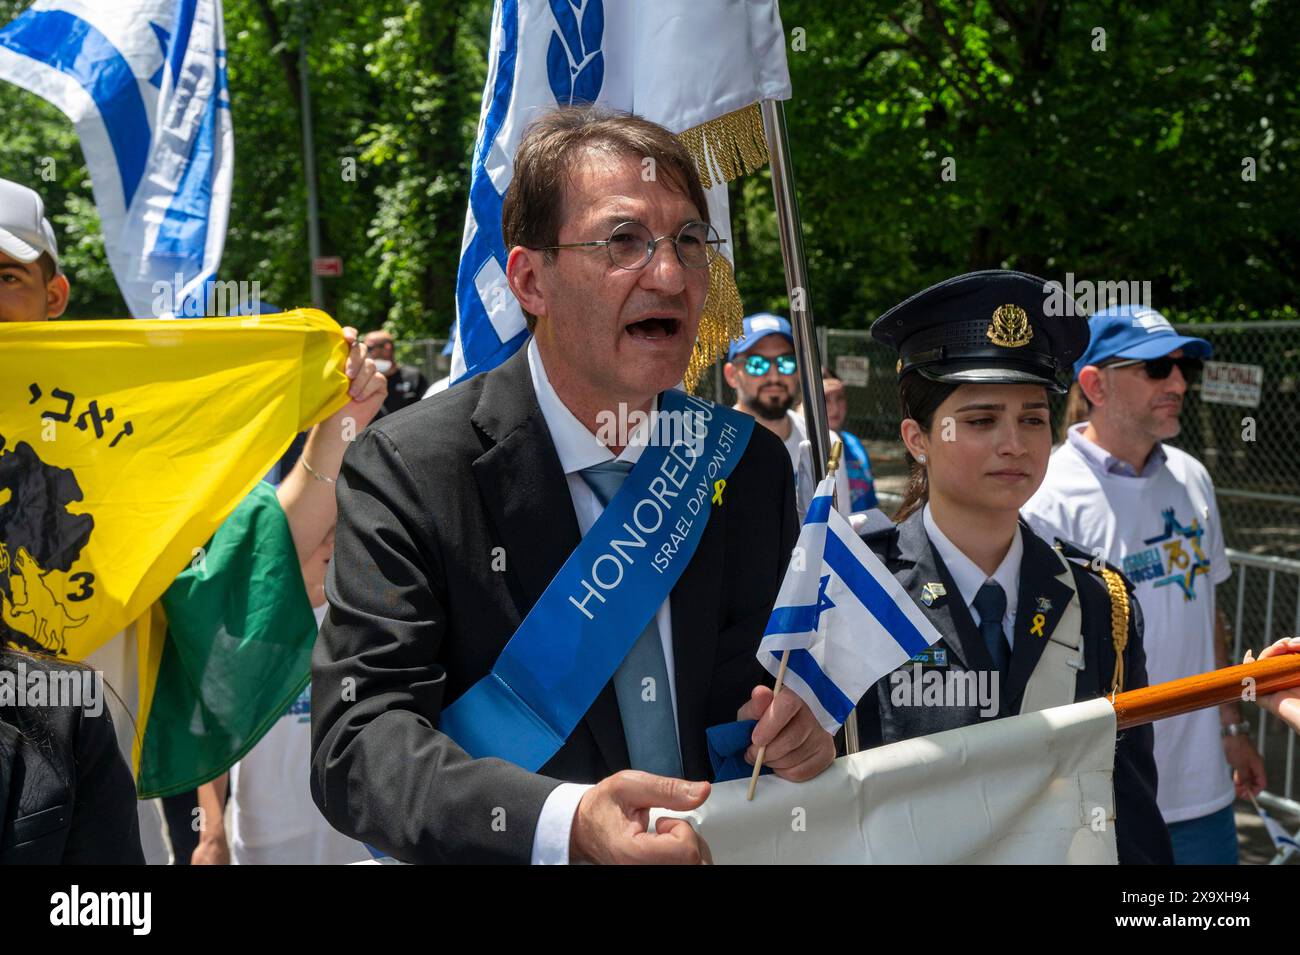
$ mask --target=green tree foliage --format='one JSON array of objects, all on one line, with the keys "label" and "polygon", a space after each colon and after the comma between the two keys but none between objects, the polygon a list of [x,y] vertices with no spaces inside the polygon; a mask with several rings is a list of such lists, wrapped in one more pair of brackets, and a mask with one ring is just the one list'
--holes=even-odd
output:
[{"label": "green tree foliage", "polygon": [[[1300,247],[1295,211],[1300,119],[1300,6],[1288,0],[1170,0],[1159,5],[1122,0],[864,0],[851,4],[788,0],[781,5],[795,96],[787,108],[815,313],[820,324],[858,328],[911,292],[962,269],[1007,266],[1058,278],[1151,282],[1156,306],[1176,317],[1294,317]],[[342,321],[367,328],[384,324],[400,338],[444,334],[450,324],[472,149],[486,69],[491,0],[360,0],[347,4],[309,4],[302,0],[224,0],[236,150],[234,193],[222,278],[261,282],[263,299],[287,307],[310,301],[297,54],[306,43],[310,69],[324,253],[343,256],[344,277],[325,280],[328,309]],[[0,83],[0,175],[29,183],[43,193],[63,244],[76,318],[125,313],[109,270],[82,155],[68,121],[28,92]],[[748,310],[785,308],[784,280],[768,177],[763,173],[732,184],[739,282]],[[0,23],[17,15],[27,2],[0,0]]]}]

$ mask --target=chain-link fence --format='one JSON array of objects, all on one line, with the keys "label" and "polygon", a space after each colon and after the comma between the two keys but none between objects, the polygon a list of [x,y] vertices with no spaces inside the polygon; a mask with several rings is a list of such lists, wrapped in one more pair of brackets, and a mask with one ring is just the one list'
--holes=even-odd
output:
[{"label": "chain-link fence", "polygon": [[442,354],[448,339],[427,338],[410,340],[394,341],[394,359],[400,364],[418,367],[428,381],[432,383],[448,375],[451,367],[451,356]]}]

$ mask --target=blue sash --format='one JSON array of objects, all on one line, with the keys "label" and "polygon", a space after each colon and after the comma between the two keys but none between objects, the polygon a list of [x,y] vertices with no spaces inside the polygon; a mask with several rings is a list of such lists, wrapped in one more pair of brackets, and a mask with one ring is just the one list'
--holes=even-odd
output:
[{"label": "blue sash", "polygon": [[712,505],[724,501],[725,482],[746,447],[754,425],[754,418],[672,389],[661,396],[655,440],[647,446],[621,488],[524,619],[488,674],[442,712],[439,728],[473,757],[499,757],[535,773],[559,750],[617,669],[690,561],[707,524]]}]

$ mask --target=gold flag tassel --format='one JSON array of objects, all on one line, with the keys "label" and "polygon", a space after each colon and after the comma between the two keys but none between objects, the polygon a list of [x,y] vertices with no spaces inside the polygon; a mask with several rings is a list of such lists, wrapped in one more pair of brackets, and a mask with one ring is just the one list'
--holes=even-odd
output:
[{"label": "gold flag tassel", "polygon": [[693,394],[702,377],[712,365],[726,354],[731,342],[742,335],[743,327],[743,309],[730,262],[719,252],[711,260],[709,266],[710,280],[696,341],[684,378],[687,391]]},{"label": "gold flag tassel", "polygon": [[708,121],[678,134],[679,139],[695,160],[704,188],[708,189],[718,182],[731,181],[743,174],[755,171],[768,162],[769,156],[760,107],[755,103]]},{"label": "gold flag tassel", "polygon": [[[694,159],[704,188],[709,189],[717,183],[732,181],[743,174],[755,171],[768,162],[769,156],[760,107],[756,102],[679,133],[678,137]],[[710,281],[696,343],[684,379],[688,391],[693,392],[708,369],[726,354],[731,342],[742,335],[743,308],[731,263],[720,252],[709,262]]]}]

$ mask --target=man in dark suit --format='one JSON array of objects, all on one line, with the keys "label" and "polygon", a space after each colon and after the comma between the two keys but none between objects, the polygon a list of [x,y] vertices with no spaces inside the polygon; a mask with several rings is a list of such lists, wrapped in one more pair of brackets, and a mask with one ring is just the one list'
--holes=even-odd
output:
[{"label": "man in dark suit", "polygon": [[[911,686],[926,673],[996,675],[997,668],[955,581],[927,535],[921,509],[896,526],[877,510],[861,534],[944,637],[917,660],[881,681],[864,698],[857,710],[861,743],[867,747],[923,736],[1019,713],[1029,680],[1075,591],[1079,600],[1084,664],[1075,677],[1075,703],[1109,694],[1116,669],[1111,600],[1101,575],[1093,571],[1091,556],[1064,544],[1072,579],[1067,582],[1065,568],[1049,544],[1021,523],[1024,552],[1020,562],[1015,639],[1005,686],[991,694],[991,707],[967,696],[965,705],[920,705],[920,688]],[[1117,741],[1114,776],[1117,848],[1121,864],[1172,864],[1168,832],[1155,802],[1157,777],[1150,724],[1121,732]],[[1140,610],[1126,578],[1115,572],[1113,579],[1122,580],[1129,591],[1128,633],[1123,652],[1123,690],[1137,689],[1147,685]],[[1033,626],[1043,631],[1039,637],[1030,632]]]},{"label": "man in dark suit", "polygon": [[[474,758],[439,729],[440,715],[489,672],[509,640],[609,499],[597,475],[630,466],[640,450],[622,436],[598,441],[601,422],[651,410],[681,380],[696,339],[710,277],[699,256],[709,235],[706,200],[691,158],[670,133],[644,120],[567,108],[537,121],[519,145],[503,217],[510,286],[528,316],[533,341],[498,368],[377,422],[348,451],[338,483],[339,521],[327,590],[331,608],[313,659],[313,796],[335,827],[406,862],[694,862],[708,855],[691,826],[672,820],[647,833],[648,808],[694,809],[707,795],[710,774],[704,729],[734,719],[758,719],[750,753],[766,744],[766,764],[787,778],[802,780],[820,773],[834,758],[833,742],[793,693],[774,699],[755,654],[797,535],[792,477],[784,447],[768,431],[756,429],[714,506],[691,561],[626,658],[661,674],[651,695],[671,710],[637,708],[615,673],[556,753],[535,773],[497,758]],[[644,176],[646,156],[654,160],[655,177]]]}]

